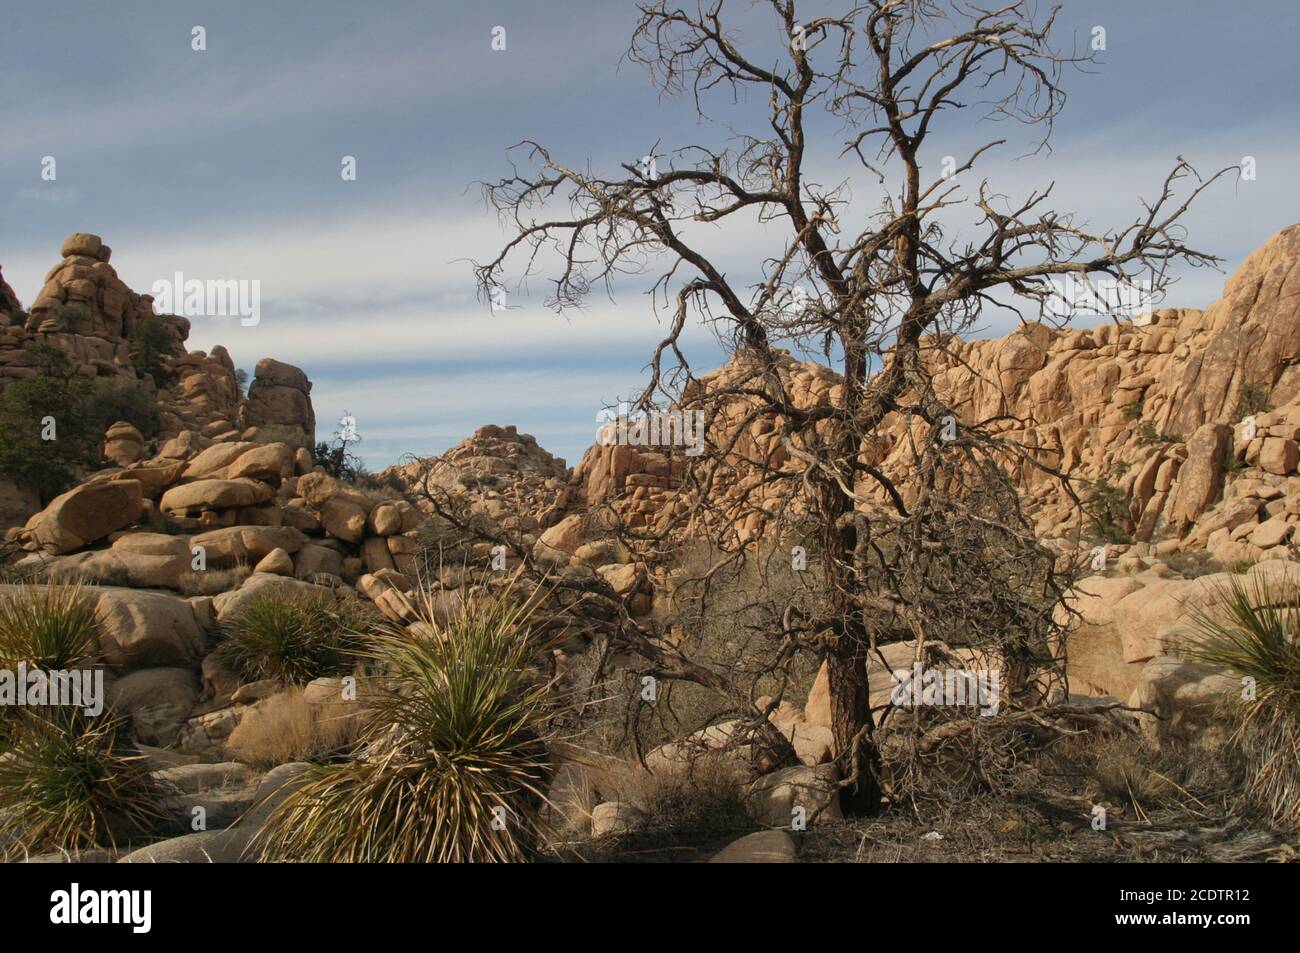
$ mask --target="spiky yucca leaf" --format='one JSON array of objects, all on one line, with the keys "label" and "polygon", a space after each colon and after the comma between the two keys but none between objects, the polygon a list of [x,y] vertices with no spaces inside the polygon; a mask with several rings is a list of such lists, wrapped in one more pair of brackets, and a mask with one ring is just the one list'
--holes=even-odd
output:
[{"label": "spiky yucca leaf", "polygon": [[1300,829],[1300,607],[1300,589],[1293,580],[1278,588],[1259,573],[1249,585],[1234,577],[1222,594],[1223,610],[1218,613],[1199,611],[1194,615],[1199,637],[1185,650],[1190,658],[1227,669],[1253,681],[1253,698],[1244,693],[1237,703],[1242,718],[1234,738],[1245,761],[1247,791],[1277,822],[1292,829]]},{"label": "spiky yucca leaf", "polygon": [[375,716],[366,733],[370,755],[352,762],[311,768],[302,784],[275,809],[260,835],[267,858],[323,862],[505,862],[526,860],[548,832],[541,815],[549,773],[545,740],[552,711],[549,685],[530,664],[541,647],[528,633],[529,608],[515,603],[509,591],[461,603],[449,616],[436,595],[424,590],[410,600],[419,618],[411,633],[394,625],[372,638],[372,655],[391,678],[377,698],[368,699]]},{"label": "spiky yucca leaf", "polygon": [[97,645],[98,624],[95,615],[93,601],[78,583],[65,582],[46,585],[24,584],[11,594],[0,595],[0,667],[12,669],[21,663],[44,670],[66,670],[90,664]]},{"label": "spiky yucca leaf", "polygon": [[304,683],[318,677],[336,675],[351,669],[366,629],[375,622],[373,615],[357,599],[337,598],[330,592],[308,593],[270,589],[253,597],[222,626],[224,638],[216,653],[218,658],[250,681],[274,679],[284,683]]},{"label": "spiky yucca leaf", "polygon": [[9,748],[0,759],[0,841],[10,838],[29,850],[59,849],[75,850],[93,846],[110,846],[155,829],[167,816],[160,805],[162,790],[139,757],[122,750],[118,743],[119,720],[111,717],[89,718],[76,709],[50,709],[39,712],[23,710],[7,738]]}]

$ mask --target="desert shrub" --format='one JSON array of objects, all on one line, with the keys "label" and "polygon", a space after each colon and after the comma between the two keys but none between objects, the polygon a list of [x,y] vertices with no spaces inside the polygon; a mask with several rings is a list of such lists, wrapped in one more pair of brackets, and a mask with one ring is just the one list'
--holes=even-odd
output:
[{"label": "desert shrub", "polygon": [[1158,431],[1154,423],[1148,420],[1143,422],[1139,428],[1138,435],[1138,445],[1147,446],[1158,444],[1176,444],[1182,442],[1182,438],[1172,434],[1164,434]]},{"label": "desert shrub", "polygon": [[1084,511],[1089,521],[1091,531],[1097,537],[1105,541],[1118,543],[1129,541],[1129,532],[1125,527],[1129,518],[1127,498],[1123,491],[1106,480],[1102,479],[1090,485],[1083,500]]},{"label": "desert shrub", "polygon": [[1251,583],[1233,577],[1223,592],[1223,612],[1199,612],[1196,616],[1198,637],[1185,652],[1190,658],[1224,668],[1248,680],[1253,690],[1236,701],[1239,718],[1235,739],[1246,765],[1247,793],[1279,824],[1300,830],[1300,698],[1300,621],[1295,613],[1300,597],[1293,583],[1282,589],[1258,574]]},{"label": "desert shrub", "polygon": [[[45,502],[67,489],[82,470],[98,462],[98,444],[103,431],[96,432],[86,412],[90,383],[78,375],[63,351],[47,345],[28,343],[27,348],[37,360],[38,376],[11,382],[0,395],[0,478],[12,480],[37,492]],[[45,439],[48,424],[53,426],[55,439]]]},{"label": "desert shrub", "polygon": [[74,850],[95,846],[111,846],[156,829],[167,817],[160,804],[161,790],[140,758],[123,749],[119,742],[118,720],[110,717],[91,719],[74,709],[53,709],[40,714],[25,709],[18,717],[18,726],[8,734],[6,755],[0,759],[0,841],[12,840],[26,850]]},{"label": "desert shrub", "polygon": [[227,753],[236,760],[261,768],[268,768],[291,762],[324,760],[352,746],[359,734],[362,716],[357,702],[310,704],[306,702],[301,688],[292,688],[262,700],[246,713],[227,741]]},{"label": "desert shrub", "polygon": [[1122,416],[1125,421],[1133,422],[1141,419],[1144,411],[1144,404],[1140,401],[1125,405],[1122,411]]},{"label": "desert shrub", "polygon": [[530,663],[541,647],[529,633],[529,611],[512,602],[509,593],[475,600],[443,624],[431,598],[415,598],[421,633],[418,639],[396,626],[374,636],[371,653],[392,679],[370,702],[374,715],[364,737],[373,752],[363,759],[308,769],[303,783],[276,808],[261,833],[266,857],[318,862],[430,862],[519,861],[529,858],[549,835],[542,815],[549,772],[546,745],[551,707],[550,683],[537,674]]},{"label": "desert shrub", "polygon": [[201,571],[190,569],[180,575],[178,587],[185,596],[215,595],[236,589],[251,575],[252,570],[246,561],[238,560],[231,566],[224,568],[209,566]]},{"label": "desert shrub", "polygon": [[96,650],[98,625],[94,612],[93,600],[75,583],[44,585],[25,585],[13,594],[0,595],[0,668],[13,669],[20,663],[44,670],[66,670],[90,664]]},{"label": "desert shrub", "polygon": [[132,362],[137,373],[151,378],[158,387],[166,386],[168,378],[164,363],[174,344],[171,333],[159,318],[149,318],[138,323],[130,333],[129,346]]},{"label": "desert shrub", "polygon": [[337,598],[330,592],[308,593],[271,589],[255,596],[228,621],[222,624],[224,639],[217,650],[218,659],[249,681],[275,679],[283,683],[303,683],[319,677],[340,674],[352,670],[363,635],[374,621],[374,614],[357,599]]},{"label": "desert shrub", "polygon": [[51,311],[51,316],[61,323],[66,330],[73,331],[83,327],[93,320],[93,314],[87,305],[77,302],[67,302],[56,305]]},{"label": "desert shrub", "polygon": [[[313,451],[316,464],[321,467],[331,476],[347,482],[354,481],[365,472],[362,460],[351,449],[361,442],[361,438],[353,427],[346,425],[334,433],[331,440],[318,442]],[[341,420],[351,423],[351,415],[345,410]]]},{"label": "desert shrub", "polygon": [[1038,771],[1026,772],[1025,780],[1032,792],[1051,791],[1060,783],[1108,810],[1142,824],[1180,824],[1191,818],[1207,824],[1209,818],[1240,815],[1243,766],[1236,747],[1221,733],[1209,732],[1188,744],[1167,739],[1157,744],[1131,727],[1121,729],[1122,719],[1103,728],[1094,726],[1087,730],[1056,739],[1036,762]]},{"label": "desert shrub", "polygon": [[1244,382],[1241,387],[1239,399],[1239,414],[1243,416],[1265,412],[1270,408],[1269,389],[1267,385],[1262,382]]},{"label": "desert shrub", "polygon": [[662,770],[652,773],[633,765],[613,781],[614,794],[609,799],[632,804],[642,813],[642,819],[637,825],[636,838],[658,841],[678,835],[687,841],[711,834],[734,834],[756,827],[744,809],[743,794],[748,777],[733,759],[705,757],[680,770]]},{"label": "desert shrub", "polygon": [[160,415],[156,395],[148,390],[141,380],[124,375],[111,377],[97,378],[92,386],[88,406],[93,429],[101,434],[116,421],[126,421],[135,426],[147,441],[158,434],[160,427]]}]

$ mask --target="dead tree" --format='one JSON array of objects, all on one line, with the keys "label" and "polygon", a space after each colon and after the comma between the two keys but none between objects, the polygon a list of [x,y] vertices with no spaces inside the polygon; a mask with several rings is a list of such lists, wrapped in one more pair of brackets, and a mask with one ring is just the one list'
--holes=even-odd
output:
[{"label": "dead tree", "polygon": [[[485,187],[485,196],[514,233],[497,256],[475,267],[483,294],[539,271],[553,275],[556,310],[580,306],[593,288],[654,269],[653,305],[666,311],[671,328],[652,356],[640,407],[694,404],[711,412],[707,452],[692,465],[684,492],[691,502],[679,521],[644,539],[707,524],[725,547],[742,554],[758,540],[736,535],[737,521],[760,505],[754,493],[727,496],[725,475],[748,467],[762,488],[765,539],[812,524],[827,598],[825,617],[791,618],[789,634],[824,652],[846,805],[871,809],[880,801],[867,672],[868,656],[884,635],[908,634],[923,644],[937,628],[1023,626],[991,638],[1019,693],[1038,686],[1061,580],[1022,514],[1008,472],[1037,466],[1068,482],[1050,457],[1007,436],[1008,422],[972,420],[932,387],[934,367],[953,358],[945,343],[970,328],[984,309],[1028,307],[1038,320],[1064,280],[1145,283],[1158,301],[1176,265],[1212,265],[1216,258],[1188,247],[1179,221],[1193,199],[1228,169],[1204,180],[1182,157],[1130,224],[1097,232],[1050,208],[1051,187],[1015,201],[974,178],[977,164],[1004,140],[985,142],[942,170],[923,167],[940,119],[989,116],[1025,124],[1042,150],[1065,100],[1061,74],[1092,54],[1058,48],[1050,38],[1056,9],[1041,17],[1031,0],[989,8],[962,0],[865,0],[836,16],[799,17],[794,0],[767,0],[771,35],[750,47],[724,21],[723,0],[683,8],[665,0],[642,5],[628,54],[665,94],[686,94],[704,119],[714,103],[766,102],[762,128],[735,131],[736,115],[727,115],[727,138],[715,148],[692,143],[606,174],[564,160],[538,141],[515,146],[514,173]],[[743,359],[744,379],[711,389],[699,386],[683,351],[681,332],[695,320],[709,322]],[[834,399],[810,405],[791,394],[779,344],[834,367],[842,385]],[[773,245],[745,285],[702,248],[707,229],[762,237]],[[781,464],[737,459],[735,433],[762,419],[779,435]],[[900,426],[914,450],[904,473],[886,474],[869,451],[887,426]],[[829,151],[853,167],[842,183],[827,186],[812,179],[811,162]],[[953,208],[975,209],[975,225],[953,230]],[[950,418],[962,421],[956,438],[945,442],[935,436]],[[1013,568],[994,585],[982,576],[1000,561]],[[1020,597],[1036,586],[1050,607]],[[865,208],[864,179],[878,196]]]}]

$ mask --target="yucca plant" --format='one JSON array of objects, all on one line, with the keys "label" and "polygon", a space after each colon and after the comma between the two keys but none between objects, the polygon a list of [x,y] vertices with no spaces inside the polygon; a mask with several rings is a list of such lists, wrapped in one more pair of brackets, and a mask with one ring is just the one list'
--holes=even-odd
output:
[{"label": "yucca plant", "polygon": [[1234,739],[1245,762],[1247,791],[1281,825],[1300,830],[1300,607],[1300,589],[1290,580],[1280,589],[1258,573],[1249,584],[1235,577],[1221,593],[1223,606],[1221,612],[1197,611],[1195,618],[1199,636],[1185,652],[1192,659],[1223,668],[1252,680],[1253,693],[1245,693],[1237,703],[1242,717]]},{"label": "yucca plant", "polygon": [[388,626],[373,637],[370,652],[387,679],[376,697],[367,700],[374,714],[363,738],[365,755],[347,763],[310,768],[304,782],[273,811],[260,836],[266,858],[321,862],[509,862],[529,859],[549,833],[541,814],[549,775],[546,743],[554,707],[551,685],[532,664],[543,645],[529,633],[530,608],[515,601],[510,591],[467,600],[449,618],[433,593],[423,589],[409,599],[420,620],[410,628]]},{"label": "yucca plant", "polygon": [[27,850],[77,850],[95,846],[113,846],[156,829],[168,817],[161,806],[162,790],[140,758],[123,749],[118,741],[119,721],[112,717],[88,718],[76,709],[50,709],[40,712],[22,711],[8,735],[8,749],[0,758],[0,842],[12,840]]},{"label": "yucca plant", "polygon": [[46,585],[23,585],[11,594],[0,595],[0,668],[12,669],[21,664],[47,671],[66,670],[91,664],[96,651],[98,626],[93,601],[78,583],[65,582]]},{"label": "yucca plant", "polygon": [[217,658],[249,681],[274,679],[286,684],[303,683],[319,677],[335,675],[351,670],[365,632],[377,619],[358,599],[336,598],[329,590],[318,593],[287,592],[272,589],[255,596],[222,626],[224,640],[216,651]]}]

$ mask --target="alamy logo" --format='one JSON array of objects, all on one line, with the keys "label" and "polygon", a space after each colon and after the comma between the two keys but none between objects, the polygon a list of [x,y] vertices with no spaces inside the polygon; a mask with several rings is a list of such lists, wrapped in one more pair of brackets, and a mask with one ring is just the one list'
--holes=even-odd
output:
[{"label": "alamy logo", "polygon": [[74,881],[68,890],[58,890],[51,894],[50,922],[57,925],[98,924],[130,924],[135,934],[150,933],[152,897],[150,890],[83,890]]},{"label": "alamy logo", "polygon": [[895,686],[891,693],[890,704],[901,707],[937,706],[978,707],[983,716],[995,716],[1000,708],[1000,670],[928,669],[917,661],[911,670],[897,670],[891,673]]},{"label": "alamy logo", "polygon": [[185,279],[183,273],[177,271],[172,278],[155,281],[152,286],[156,310],[162,314],[176,314],[188,317],[207,317],[240,316],[242,326],[257,326],[260,322],[260,280],[215,280]]},{"label": "alamy logo", "polygon": [[1051,292],[1044,303],[1044,310],[1049,317],[1067,318],[1078,315],[1092,315],[1136,318],[1152,310],[1155,303],[1152,281],[1144,279],[1123,280],[1108,276],[1081,279],[1074,275],[1068,275],[1064,278],[1051,278]]},{"label": "alamy logo", "polygon": [[631,413],[629,405],[624,401],[617,409],[605,408],[595,415],[599,425],[595,441],[604,446],[618,445],[635,446],[684,447],[687,456],[699,456],[704,450],[705,416],[702,411],[678,410]]},{"label": "alamy logo", "polygon": [[40,669],[28,669],[25,663],[20,663],[16,670],[0,669],[0,706],[29,707],[80,707],[88,717],[96,717],[103,712],[104,705],[104,673],[102,669],[66,670],[45,671]]}]

